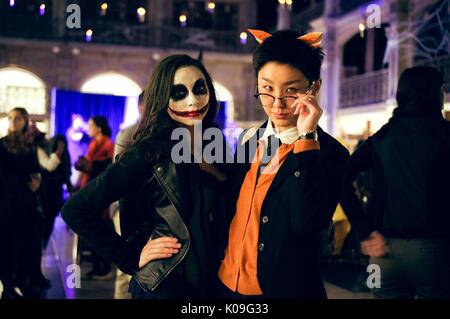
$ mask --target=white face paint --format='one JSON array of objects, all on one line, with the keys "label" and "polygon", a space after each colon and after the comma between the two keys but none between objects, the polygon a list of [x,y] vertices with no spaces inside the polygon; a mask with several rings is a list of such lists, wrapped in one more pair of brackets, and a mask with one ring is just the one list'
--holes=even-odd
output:
[{"label": "white face paint", "polygon": [[182,67],[175,72],[174,81],[171,90],[168,111],[170,117],[176,121],[189,126],[194,125],[196,121],[201,121],[206,116],[209,107],[208,103],[210,97],[205,77],[197,67],[192,66]]}]

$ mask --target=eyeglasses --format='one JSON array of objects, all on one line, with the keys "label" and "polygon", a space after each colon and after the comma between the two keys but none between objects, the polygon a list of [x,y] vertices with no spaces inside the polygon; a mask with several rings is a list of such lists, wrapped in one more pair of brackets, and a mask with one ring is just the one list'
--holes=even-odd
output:
[{"label": "eyeglasses", "polygon": [[[288,96],[288,95],[280,97],[276,97],[270,94],[266,93],[259,93],[257,89],[258,88],[256,88],[254,96],[256,98],[260,98],[262,106],[265,107],[272,107],[277,99],[281,100],[284,105],[289,106],[293,104],[294,102],[298,97],[299,96]],[[311,94],[314,86],[316,82],[314,80],[309,87],[306,88],[297,90],[297,94]]]}]

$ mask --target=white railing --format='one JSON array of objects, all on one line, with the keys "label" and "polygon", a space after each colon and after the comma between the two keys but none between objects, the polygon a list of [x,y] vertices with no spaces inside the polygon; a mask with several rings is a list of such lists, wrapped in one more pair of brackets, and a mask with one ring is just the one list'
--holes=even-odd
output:
[{"label": "white railing", "polygon": [[386,69],[381,70],[341,79],[340,98],[340,108],[344,108],[352,106],[365,105],[385,101],[388,97],[388,70]]}]

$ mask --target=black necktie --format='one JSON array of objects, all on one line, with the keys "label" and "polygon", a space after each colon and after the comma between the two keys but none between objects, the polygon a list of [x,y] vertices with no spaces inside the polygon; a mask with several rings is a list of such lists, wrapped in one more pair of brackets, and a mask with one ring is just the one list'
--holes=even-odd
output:
[{"label": "black necktie", "polygon": [[261,161],[258,172],[258,178],[264,169],[269,163],[273,157],[276,153],[281,143],[280,139],[276,138],[273,134],[268,137],[267,144],[264,150],[264,153],[261,159]]}]

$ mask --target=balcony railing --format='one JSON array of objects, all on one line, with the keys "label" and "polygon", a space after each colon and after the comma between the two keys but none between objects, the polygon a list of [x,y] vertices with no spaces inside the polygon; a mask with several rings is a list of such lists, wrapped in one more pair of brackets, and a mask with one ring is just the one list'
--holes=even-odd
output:
[{"label": "balcony railing", "polygon": [[355,106],[371,104],[385,101],[388,97],[388,69],[385,69],[342,79],[340,93],[340,108],[345,108]]},{"label": "balcony railing", "polygon": [[0,37],[7,37],[44,40],[65,41],[86,42],[85,33],[88,28],[93,30],[91,43],[110,44],[179,49],[214,51],[238,53],[251,53],[256,45],[251,40],[242,46],[238,30],[230,31],[209,30],[192,28],[188,27],[184,28],[172,26],[152,26],[148,24],[137,24],[131,25],[123,22],[105,21],[94,21],[82,20],[82,29],[71,29],[66,27],[66,21],[55,19],[38,19],[41,17],[13,17],[4,13],[0,13],[1,26],[0,31]]}]

